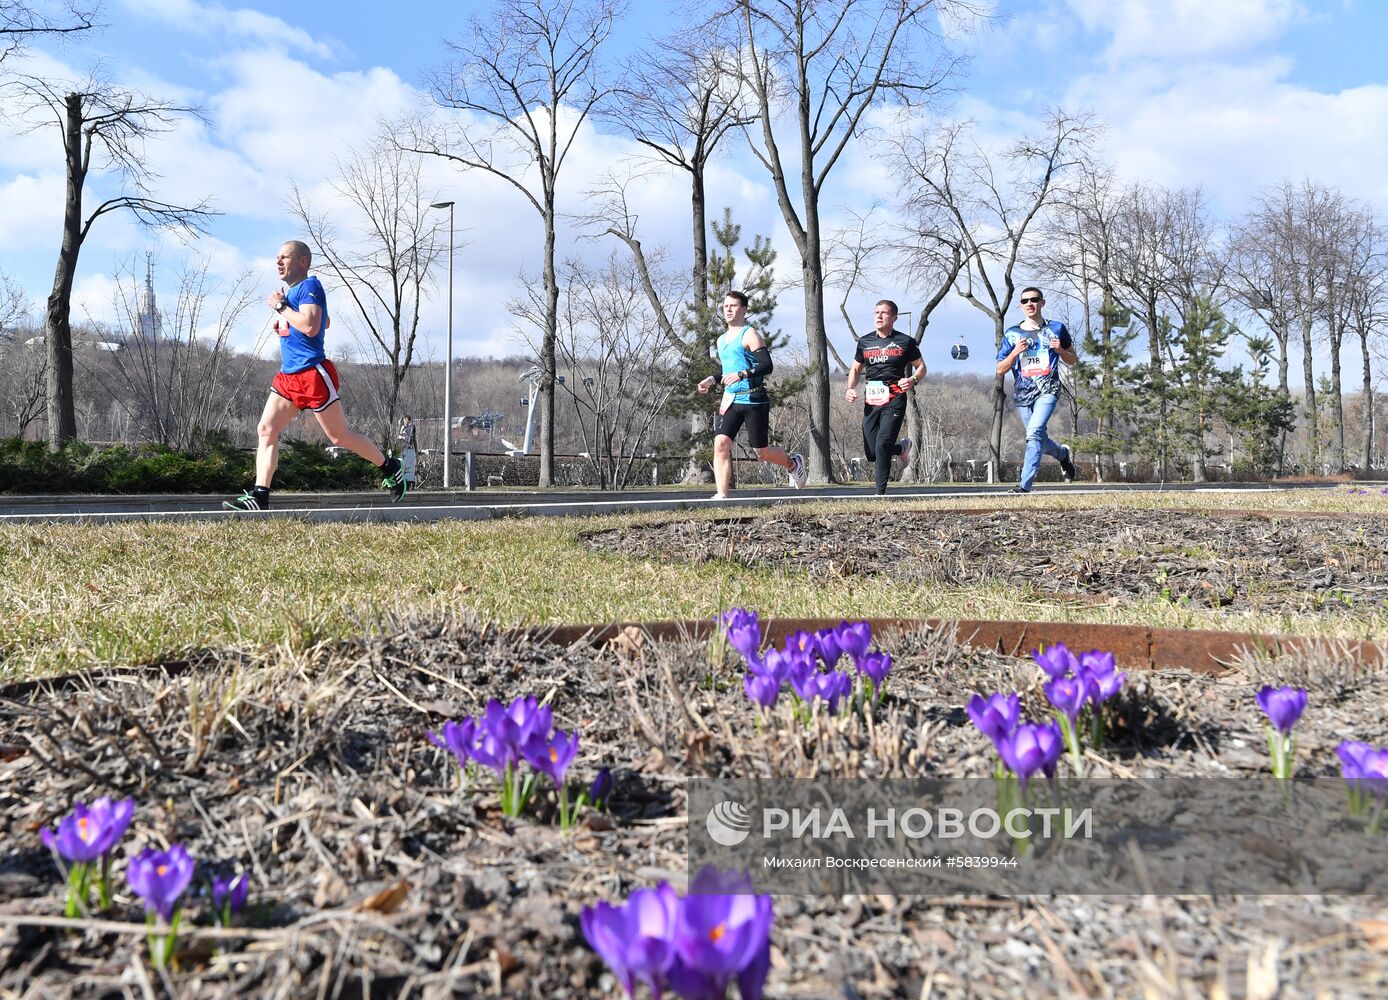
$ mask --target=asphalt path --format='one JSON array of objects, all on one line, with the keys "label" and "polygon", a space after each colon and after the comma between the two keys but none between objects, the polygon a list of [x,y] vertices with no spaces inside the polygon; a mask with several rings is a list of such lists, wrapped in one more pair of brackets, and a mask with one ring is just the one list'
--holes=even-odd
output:
[{"label": "asphalt path", "polygon": [[[531,516],[586,516],[644,511],[668,511],[711,507],[752,508],[809,501],[867,499],[883,502],[937,498],[998,498],[1006,495],[1012,484],[893,485],[885,497],[874,497],[870,486],[838,486],[791,488],[753,488],[725,500],[713,500],[705,490],[676,489],[611,492],[577,491],[421,491],[394,505],[384,492],[309,494],[276,492],[270,512],[240,512],[223,509],[221,495],[41,496],[0,497],[0,524],[81,522],[112,523],[127,521],[204,521],[231,518],[291,518],[324,523],[363,522],[424,522],[450,519],[471,520]],[[1122,492],[1177,493],[1283,492],[1294,489],[1333,489],[1342,484],[1332,482],[1301,483],[1139,484],[1135,483],[1042,485],[1032,496],[1062,495],[1090,497]],[[1010,496],[1012,503],[1026,504],[1028,497]]]}]

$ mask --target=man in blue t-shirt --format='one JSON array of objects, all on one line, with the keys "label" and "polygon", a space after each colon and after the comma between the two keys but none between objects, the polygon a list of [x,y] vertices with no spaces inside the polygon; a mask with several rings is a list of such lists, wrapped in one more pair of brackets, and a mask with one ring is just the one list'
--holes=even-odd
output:
[{"label": "man in blue t-shirt", "polygon": [[280,435],[299,412],[311,409],[332,445],[344,447],[377,466],[385,476],[382,485],[397,503],[407,493],[408,485],[399,459],[386,457],[369,438],[348,428],[339,396],[340,380],[336,368],[324,353],[324,336],[330,324],[325,292],[318,278],[307,274],[312,260],[308,246],[299,240],[283,243],[276,258],[277,273],[286,287],[269,294],[267,304],[276,313],[275,328],[281,340],[281,366],[273,381],[258,427],[258,442],[255,485],[222,506],[237,511],[260,511],[269,509],[270,486],[277,466]]},{"label": "man in blue t-shirt", "polygon": [[1078,478],[1070,448],[1059,444],[1047,435],[1046,426],[1056,407],[1061,389],[1059,362],[1074,364],[1077,359],[1070,334],[1062,322],[1045,320],[1042,315],[1044,299],[1040,289],[1030,286],[1022,290],[1020,301],[1024,317],[1021,323],[1006,330],[997,355],[997,373],[1000,377],[1011,370],[1014,380],[1014,403],[1026,430],[1026,446],[1019,484],[1011,493],[1031,493],[1043,453],[1057,458],[1067,482]]}]

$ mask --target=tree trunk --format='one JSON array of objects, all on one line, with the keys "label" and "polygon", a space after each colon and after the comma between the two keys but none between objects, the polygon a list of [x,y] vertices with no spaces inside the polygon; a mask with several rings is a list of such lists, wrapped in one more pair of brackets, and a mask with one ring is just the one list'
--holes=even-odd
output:
[{"label": "tree trunk", "polygon": [[[696,320],[702,316],[708,300],[708,263],[705,185],[702,160],[696,158],[691,170],[691,225],[693,241],[693,261],[692,265],[694,314]],[[696,411],[690,415],[690,432],[691,440],[687,466],[682,480],[687,483],[712,483],[713,479],[711,467],[700,459],[700,453],[708,441],[711,423],[706,412]],[[703,339],[705,331],[701,322],[692,332],[693,337]]]},{"label": "tree trunk", "polygon": [[[1289,379],[1290,359],[1289,355],[1290,325],[1285,321],[1278,323],[1276,317],[1280,314],[1274,313],[1274,323],[1270,325],[1278,346],[1278,390],[1282,401],[1290,400]],[[1277,473],[1279,477],[1285,474],[1285,459],[1288,430],[1284,427],[1279,436],[1277,463]]]},{"label": "tree trunk", "polygon": [[825,323],[822,266],[817,208],[807,203],[806,251],[802,256],[802,271],[804,286],[806,336],[810,358],[810,369],[806,388],[809,404],[811,445],[807,459],[810,481],[816,483],[834,482],[830,442],[830,414],[827,333]]},{"label": "tree trunk", "polygon": [[555,261],[556,233],[552,185],[548,190],[544,221],[545,225],[544,282],[546,298],[545,325],[541,350],[540,367],[542,371],[541,386],[540,453],[539,488],[554,487],[554,451],[556,348],[558,317],[558,292]]},{"label": "tree trunk", "polygon": [[1374,413],[1374,395],[1372,377],[1371,360],[1368,343],[1368,330],[1362,327],[1359,333],[1361,343],[1362,376],[1364,416],[1362,430],[1362,451],[1360,467],[1365,475],[1373,469]]},{"label": "tree trunk", "polygon": [[1340,352],[1343,338],[1343,334],[1332,327],[1330,339],[1331,355],[1331,408],[1334,421],[1334,435],[1333,442],[1334,456],[1337,470],[1346,468],[1346,456]]},{"label": "tree trunk", "polygon": [[51,294],[48,300],[45,321],[45,349],[47,357],[47,384],[48,440],[51,448],[58,449],[77,436],[73,382],[73,355],[70,319],[71,295],[83,238],[82,227],[82,202],[86,171],[81,130],[83,114],[81,94],[68,94],[65,100],[65,122],[66,184],[62,241]]},{"label": "tree trunk", "polygon": [[[1149,334],[1149,369],[1153,382],[1154,392],[1162,379],[1162,343],[1160,321],[1156,299],[1154,295],[1144,302],[1146,313],[1145,319]],[[1168,415],[1167,390],[1163,386],[1158,393],[1158,421],[1156,429],[1157,453],[1156,469],[1160,480],[1164,482],[1167,478],[1168,441],[1166,432]]]},{"label": "tree trunk", "polygon": [[1303,410],[1306,422],[1307,434],[1307,472],[1314,475],[1319,463],[1319,433],[1312,349],[1312,331],[1310,319],[1302,319],[1303,370],[1304,384]]},{"label": "tree trunk", "polygon": [[[993,413],[990,434],[990,456],[993,463],[996,477],[1001,481],[1002,475],[1002,459],[1001,444],[1005,398],[1005,375],[995,377],[992,392]],[[994,315],[995,331],[995,354],[1001,347],[1005,330],[1004,319],[1001,315]]]}]

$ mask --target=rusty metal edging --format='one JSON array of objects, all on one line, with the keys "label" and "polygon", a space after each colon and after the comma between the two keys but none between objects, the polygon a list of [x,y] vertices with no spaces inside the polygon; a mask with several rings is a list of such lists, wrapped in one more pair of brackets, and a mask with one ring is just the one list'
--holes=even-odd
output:
[{"label": "rusty metal edging", "polygon": [[[1243,649],[1275,654],[1302,651],[1348,655],[1356,663],[1368,666],[1388,663],[1388,651],[1380,644],[1367,641],[1288,635],[1059,622],[869,618],[874,635],[906,631],[953,628],[957,641],[967,646],[990,648],[1005,655],[1026,656],[1039,646],[1063,643],[1075,651],[1098,649],[1112,652],[1119,667],[1142,669],[1186,668],[1207,674],[1222,674]],[[715,633],[712,619],[522,626],[503,630],[569,645],[586,642],[599,647],[633,628],[659,641],[707,640]],[[0,685],[0,700],[16,700],[40,686],[64,688],[99,678],[137,675],[150,670],[177,677],[194,669],[195,658],[77,672],[53,677],[33,678]],[[768,642],[778,643],[794,632],[832,627],[844,619],[836,618],[768,618],[761,622]]]},{"label": "rusty metal edging", "polygon": [[[890,619],[868,619],[875,634],[932,629],[954,628],[956,639],[966,646],[990,648],[1007,655],[1025,656],[1040,646],[1063,643],[1075,651],[1098,649],[1112,652],[1119,667],[1154,669],[1182,667],[1209,674],[1222,674],[1242,650],[1282,653],[1301,651],[1346,654],[1363,665],[1382,665],[1388,659],[1382,646],[1374,642],[1288,635],[1077,623],[992,620]],[[533,627],[524,631],[565,645],[586,641],[601,646],[633,628],[657,640],[708,639],[715,633],[712,620],[666,620],[660,621]],[[766,641],[777,644],[794,632],[832,627],[840,623],[840,618],[773,618],[762,621]]]}]

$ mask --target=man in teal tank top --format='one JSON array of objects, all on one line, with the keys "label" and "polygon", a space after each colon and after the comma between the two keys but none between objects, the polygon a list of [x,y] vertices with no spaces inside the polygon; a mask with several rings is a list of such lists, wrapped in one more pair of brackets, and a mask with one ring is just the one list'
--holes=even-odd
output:
[{"label": "man in teal tank top", "polygon": [[773,369],[769,351],[760,333],[747,323],[748,299],[742,291],[732,290],[724,297],[723,308],[728,330],[717,341],[721,376],[709,375],[698,384],[698,391],[706,394],[721,381],[723,391],[718,415],[714,423],[714,452],[713,465],[717,491],[711,499],[720,500],[729,498],[732,478],[732,442],[743,425],[748,428],[747,442],[760,460],[781,466],[789,472],[791,484],[798,489],[806,484],[807,470],[803,456],[769,446],[769,422],[770,400],[763,380]]}]

